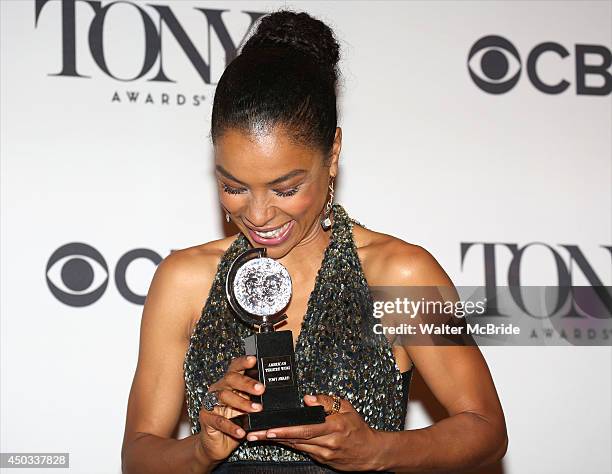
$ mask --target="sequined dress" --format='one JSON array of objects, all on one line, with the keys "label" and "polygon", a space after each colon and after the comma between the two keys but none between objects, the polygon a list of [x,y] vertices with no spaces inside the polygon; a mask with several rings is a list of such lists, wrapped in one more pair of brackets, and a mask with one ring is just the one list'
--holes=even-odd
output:
[{"label": "sequined dress", "polygon": [[[374,333],[373,301],[358,256],[352,233],[353,221],[340,204],[334,204],[330,239],[308,301],[307,308],[295,348],[295,360],[300,398],[303,406],[303,395],[310,393],[336,394],[348,400],[372,428],[385,431],[400,431],[404,429],[408,391],[412,370],[402,373],[398,369],[390,344],[384,335]],[[199,414],[203,396],[211,385],[223,376],[231,360],[245,353],[243,339],[256,331],[234,315],[227,302],[224,290],[227,273],[232,260],[251,246],[244,234],[239,234],[222,256],[201,316],[192,332],[184,363],[184,372],[188,410],[192,434],[200,433]],[[245,439],[214,472],[270,473],[275,472],[315,473],[336,471],[317,463],[304,453],[270,441],[249,442]]]}]

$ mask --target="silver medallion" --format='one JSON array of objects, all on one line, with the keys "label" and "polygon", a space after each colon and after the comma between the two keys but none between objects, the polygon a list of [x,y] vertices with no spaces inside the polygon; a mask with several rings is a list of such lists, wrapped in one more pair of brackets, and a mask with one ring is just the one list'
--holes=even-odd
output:
[{"label": "silver medallion", "polygon": [[292,287],[290,275],[284,266],[272,258],[264,257],[250,259],[237,270],[233,283],[233,293],[240,306],[248,313],[259,316],[272,316],[282,311],[288,304],[291,297]]}]

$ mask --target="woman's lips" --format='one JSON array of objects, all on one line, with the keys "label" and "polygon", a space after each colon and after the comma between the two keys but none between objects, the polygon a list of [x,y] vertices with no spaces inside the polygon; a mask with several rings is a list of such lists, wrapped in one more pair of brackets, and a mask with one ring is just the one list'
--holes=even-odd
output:
[{"label": "woman's lips", "polygon": [[254,231],[249,228],[248,230],[250,235],[255,242],[265,245],[276,245],[280,244],[285,241],[288,237],[293,226],[296,221],[292,220],[274,231],[263,233],[263,235]]}]

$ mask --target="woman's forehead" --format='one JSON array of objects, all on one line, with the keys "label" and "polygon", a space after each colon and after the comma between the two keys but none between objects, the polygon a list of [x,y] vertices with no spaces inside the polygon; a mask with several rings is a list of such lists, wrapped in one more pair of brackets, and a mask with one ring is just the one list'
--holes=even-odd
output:
[{"label": "woman's forehead", "polygon": [[321,160],[320,150],[298,143],[284,128],[277,126],[276,127],[260,128],[250,131],[233,128],[227,130],[215,140],[215,161],[219,163],[254,166],[271,166],[295,165],[299,163],[303,167],[310,167],[315,164],[317,160]]}]

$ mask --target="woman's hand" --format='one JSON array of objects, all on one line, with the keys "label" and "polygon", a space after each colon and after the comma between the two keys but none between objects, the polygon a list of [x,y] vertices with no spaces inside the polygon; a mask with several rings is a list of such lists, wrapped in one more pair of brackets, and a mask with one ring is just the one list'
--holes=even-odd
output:
[{"label": "woman's hand", "polygon": [[265,391],[264,386],[252,378],[243,374],[245,370],[253,367],[256,362],[255,356],[243,356],[232,359],[226,373],[222,378],[209,387],[209,392],[216,391],[220,405],[215,406],[213,411],[207,411],[204,407],[200,410],[199,419],[201,427],[200,436],[199,454],[216,465],[226,459],[239,444],[239,440],[246,435],[245,430],[228,419],[248,412],[256,412],[262,409],[261,404],[252,403],[249,398],[249,394],[260,395]]},{"label": "woman's hand", "polygon": [[[381,451],[382,433],[371,428],[354,408],[349,401],[342,399],[339,412],[326,416],[326,423],[277,428],[249,433],[247,440],[268,439],[303,451],[319,462],[341,470],[375,470],[377,466],[377,458]],[[332,397],[322,394],[314,396],[306,395],[303,399],[308,406],[322,405],[326,411],[331,410],[333,402]]]}]

